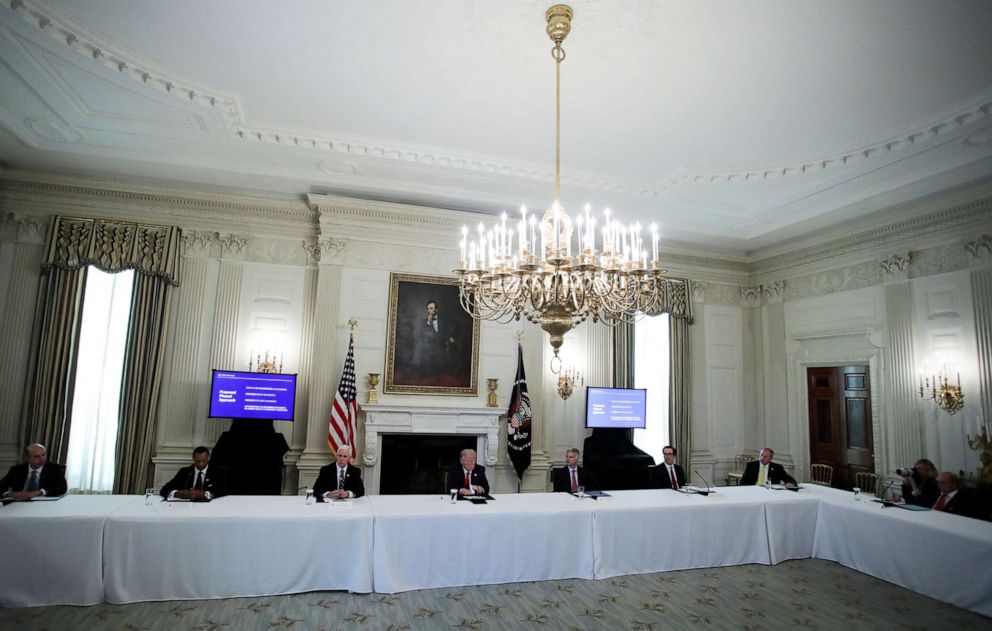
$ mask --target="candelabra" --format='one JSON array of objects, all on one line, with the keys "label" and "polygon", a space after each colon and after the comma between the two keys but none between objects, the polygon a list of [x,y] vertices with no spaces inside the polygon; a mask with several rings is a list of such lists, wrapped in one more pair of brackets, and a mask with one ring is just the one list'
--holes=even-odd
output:
[{"label": "candelabra", "polygon": [[579,386],[585,384],[580,372],[573,368],[568,368],[560,373],[558,380],[558,386],[557,390],[559,395],[563,400],[567,400],[573,393],[577,382]]},{"label": "candelabra", "polygon": [[964,398],[960,383],[960,371],[957,372],[957,384],[950,383],[947,378],[946,365],[943,370],[929,376],[925,376],[923,371],[920,372],[919,395],[922,399],[931,398],[942,409],[952,416],[964,407]]},{"label": "candelabra", "polygon": [[280,353],[278,367],[276,363],[276,355],[273,353],[270,360],[270,355],[268,351],[264,353],[264,360],[262,355],[254,356],[254,352],[252,351],[249,358],[249,372],[268,373],[281,373],[283,368],[282,356]]},{"label": "candelabra", "polygon": [[980,431],[973,436],[969,434],[966,437],[969,448],[980,452],[979,459],[982,465],[977,472],[977,476],[980,481],[987,482],[992,482],[992,443],[988,430],[988,424],[981,427]]}]

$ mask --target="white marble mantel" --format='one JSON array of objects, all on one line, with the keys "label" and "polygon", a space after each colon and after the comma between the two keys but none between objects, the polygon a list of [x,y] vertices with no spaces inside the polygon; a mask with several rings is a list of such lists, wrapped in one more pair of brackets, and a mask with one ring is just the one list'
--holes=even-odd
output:
[{"label": "white marble mantel", "polygon": [[381,434],[422,434],[473,435],[477,437],[477,450],[483,463],[490,468],[497,464],[498,441],[502,409],[486,407],[465,407],[362,405],[361,408],[365,415],[365,445],[363,461],[366,471],[366,485],[369,492],[377,492],[381,466],[378,455],[382,447]]}]

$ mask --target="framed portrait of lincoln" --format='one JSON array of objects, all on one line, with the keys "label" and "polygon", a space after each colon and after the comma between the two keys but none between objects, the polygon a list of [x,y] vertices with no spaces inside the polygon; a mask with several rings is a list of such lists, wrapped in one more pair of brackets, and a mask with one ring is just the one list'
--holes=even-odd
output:
[{"label": "framed portrait of lincoln", "polygon": [[384,393],[403,393],[475,396],[478,392],[478,354],[480,330],[479,322],[464,310],[460,304],[457,280],[452,278],[391,273],[390,280],[389,320],[386,352]]}]

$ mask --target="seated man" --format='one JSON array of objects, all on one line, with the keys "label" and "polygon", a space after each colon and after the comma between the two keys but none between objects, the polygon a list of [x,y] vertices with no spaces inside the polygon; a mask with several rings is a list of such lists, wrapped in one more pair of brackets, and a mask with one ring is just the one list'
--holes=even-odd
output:
[{"label": "seated man", "polygon": [[589,471],[577,464],[581,452],[576,448],[569,448],[565,455],[566,466],[554,470],[552,474],[553,492],[569,492],[574,493],[578,492],[578,487],[583,487],[585,491],[599,490],[598,484],[594,475]]},{"label": "seated man", "polygon": [[336,500],[362,497],[364,493],[364,486],[360,469],[350,464],[352,452],[350,446],[344,445],[337,449],[335,463],[322,467],[313,488],[318,503],[328,499]]},{"label": "seated man", "polygon": [[[920,459],[915,463],[914,468],[909,475],[904,475],[901,494],[906,503],[922,506],[929,508],[933,507],[941,493],[936,481],[937,471],[935,466],[929,459]],[[893,499],[897,500],[901,497],[896,495]]]},{"label": "seated man", "polygon": [[675,462],[677,453],[676,449],[670,445],[666,445],[663,449],[663,453],[664,463],[655,467],[654,472],[655,477],[654,484],[654,488],[671,489],[677,490],[685,486],[686,482],[684,471],[680,465]]},{"label": "seated man", "polygon": [[975,517],[978,513],[977,507],[966,490],[959,490],[959,477],[954,473],[945,471],[939,474],[936,480],[940,493],[932,508],[936,511],[940,511],[968,517]]},{"label": "seated man", "polygon": [[209,465],[210,452],[206,446],[197,446],[193,452],[193,464],[180,469],[169,483],[163,486],[160,492],[161,496],[167,500],[176,499],[196,501],[206,501],[226,495],[228,491],[228,477],[226,468],[218,465],[213,466]]},{"label": "seated man", "polygon": [[42,444],[30,444],[24,450],[24,463],[11,467],[7,474],[0,481],[0,491],[4,500],[19,501],[25,501],[37,496],[61,496],[67,492],[67,484],[65,474],[65,466],[55,463],[47,463],[47,450]]},{"label": "seated man", "polygon": [[485,474],[485,467],[476,464],[476,452],[471,449],[465,449],[461,451],[459,463],[452,465],[447,475],[447,489],[458,489],[459,495],[464,496],[479,495],[484,496],[489,494],[490,487]]},{"label": "seated man", "polygon": [[740,486],[753,485],[762,485],[767,482],[771,484],[783,484],[789,488],[795,488],[797,484],[796,480],[786,472],[782,465],[772,462],[774,451],[766,446],[759,454],[759,460],[749,462],[746,466],[740,482]]}]

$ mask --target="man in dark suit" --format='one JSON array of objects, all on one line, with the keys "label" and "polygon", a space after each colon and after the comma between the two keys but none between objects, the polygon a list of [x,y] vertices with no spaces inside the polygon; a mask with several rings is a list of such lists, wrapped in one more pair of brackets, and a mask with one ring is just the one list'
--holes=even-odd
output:
[{"label": "man in dark suit", "polygon": [[[937,470],[934,464],[929,460],[924,458],[918,460],[910,474],[903,476],[903,482],[901,490],[901,497],[908,504],[923,506],[929,508],[933,507],[941,493],[937,483]],[[898,500],[900,496],[896,495],[894,499]]]},{"label": "man in dark suit", "polygon": [[753,485],[761,485],[767,482],[771,484],[783,484],[790,489],[797,486],[796,480],[790,475],[785,470],[780,464],[772,462],[774,451],[766,446],[759,454],[759,459],[748,463],[740,481],[740,486]]},{"label": "man in dark suit", "polygon": [[206,446],[197,446],[193,452],[193,464],[180,469],[169,483],[163,486],[160,492],[161,496],[166,499],[178,499],[196,501],[209,501],[215,498],[222,497],[228,493],[228,474],[225,467],[209,464],[210,451]]},{"label": "man in dark suit", "polygon": [[362,497],[364,493],[364,486],[360,469],[350,464],[352,454],[350,446],[344,445],[337,449],[335,463],[322,467],[313,488],[318,502],[322,502],[326,499],[336,500]]},{"label": "man in dark suit", "polygon": [[42,444],[30,444],[24,450],[24,463],[11,467],[7,474],[0,481],[0,492],[4,500],[25,501],[37,496],[61,496],[67,492],[67,484],[65,474],[65,466],[60,464],[47,462],[47,450]]},{"label": "man in dark suit", "polygon": [[939,474],[936,482],[940,491],[940,495],[932,506],[933,510],[969,517],[975,517],[979,514],[972,497],[964,490],[959,490],[959,478],[955,473],[945,471]]},{"label": "man in dark suit", "polygon": [[677,451],[672,445],[666,445],[663,449],[663,454],[664,462],[655,468],[655,488],[679,490],[686,484],[686,479],[684,471],[680,465],[675,462]]},{"label": "man in dark suit", "polygon": [[485,496],[489,494],[490,488],[485,472],[485,467],[476,464],[477,455],[473,449],[464,449],[461,453],[459,463],[454,464],[449,470],[447,477],[447,489],[458,489],[459,495],[464,496],[480,495]]},{"label": "man in dark suit", "polygon": [[567,466],[553,470],[552,474],[553,492],[569,492],[574,493],[578,492],[578,487],[583,487],[585,491],[599,490],[599,486],[594,475],[577,464],[581,452],[576,448],[571,448],[566,451],[565,460]]}]

